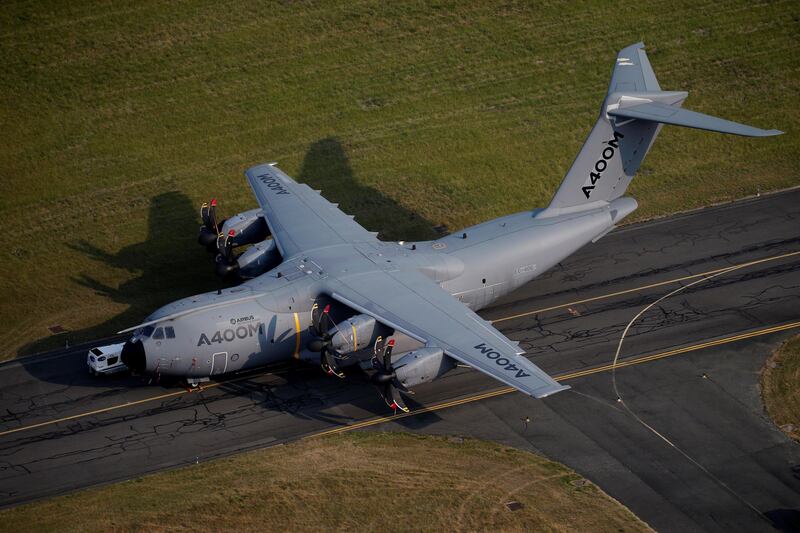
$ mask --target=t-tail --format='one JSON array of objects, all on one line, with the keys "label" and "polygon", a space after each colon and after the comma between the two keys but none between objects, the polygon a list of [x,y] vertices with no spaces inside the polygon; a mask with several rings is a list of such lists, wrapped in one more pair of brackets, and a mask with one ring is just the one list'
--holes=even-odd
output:
[{"label": "t-tail", "polygon": [[[782,131],[761,129],[680,108],[689,93],[682,91],[662,91],[645,52],[643,42],[624,48],[617,57],[607,95],[596,123],[547,209],[538,213],[538,217],[554,216],[601,207],[623,196],[664,123],[730,134],[755,137],[778,135]],[[628,204],[631,212],[635,207],[635,201]]]}]

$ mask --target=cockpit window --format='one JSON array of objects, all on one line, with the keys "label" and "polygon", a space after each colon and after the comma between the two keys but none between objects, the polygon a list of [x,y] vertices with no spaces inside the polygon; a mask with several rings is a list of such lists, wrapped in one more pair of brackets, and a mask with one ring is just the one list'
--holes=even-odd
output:
[{"label": "cockpit window", "polygon": [[141,330],[141,334],[142,338],[148,338],[152,335],[155,328],[152,326],[146,326]]},{"label": "cockpit window", "polygon": [[168,326],[164,328],[166,336],[166,338],[171,339],[175,338],[174,328]]},{"label": "cockpit window", "polygon": [[162,339],[164,338],[164,334],[163,329],[160,327],[155,330],[155,331],[152,336],[153,339],[158,339],[156,340]]},{"label": "cockpit window", "polygon": [[99,356],[103,354],[103,352],[97,348],[92,348],[91,351],[92,354]]}]

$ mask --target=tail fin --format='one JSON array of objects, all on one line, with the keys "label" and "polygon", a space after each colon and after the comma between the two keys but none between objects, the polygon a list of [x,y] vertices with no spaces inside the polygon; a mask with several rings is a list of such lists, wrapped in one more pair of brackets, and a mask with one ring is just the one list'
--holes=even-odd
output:
[{"label": "tail fin", "polygon": [[746,136],[768,136],[783,133],[777,130],[765,130],[682,109],[681,105],[689,93],[674,91],[662,91],[647,57],[642,43],[637,43],[622,50],[617,57],[608,92],[597,121],[548,208],[536,216],[543,217],[584,210],[610,202],[623,195],[664,123]]}]

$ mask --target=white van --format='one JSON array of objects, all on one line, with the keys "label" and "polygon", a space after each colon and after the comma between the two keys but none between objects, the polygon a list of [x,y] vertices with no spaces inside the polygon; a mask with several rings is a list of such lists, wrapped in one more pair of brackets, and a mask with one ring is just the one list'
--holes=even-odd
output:
[{"label": "white van", "polygon": [[91,348],[87,355],[87,364],[89,368],[89,373],[93,375],[102,374],[110,374],[122,371],[127,370],[127,366],[121,362],[121,353],[124,343],[109,345]]}]

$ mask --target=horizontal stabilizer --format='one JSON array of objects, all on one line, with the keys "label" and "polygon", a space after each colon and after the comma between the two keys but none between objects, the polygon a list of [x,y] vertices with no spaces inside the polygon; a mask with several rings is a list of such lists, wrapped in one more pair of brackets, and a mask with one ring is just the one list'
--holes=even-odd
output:
[{"label": "horizontal stabilizer", "polygon": [[778,135],[784,132],[777,130],[766,130],[726,120],[681,108],[657,102],[650,102],[628,107],[623,107],[607,111],[608,115],[618,117],[673,125],[744,136],[760,137]]}]

